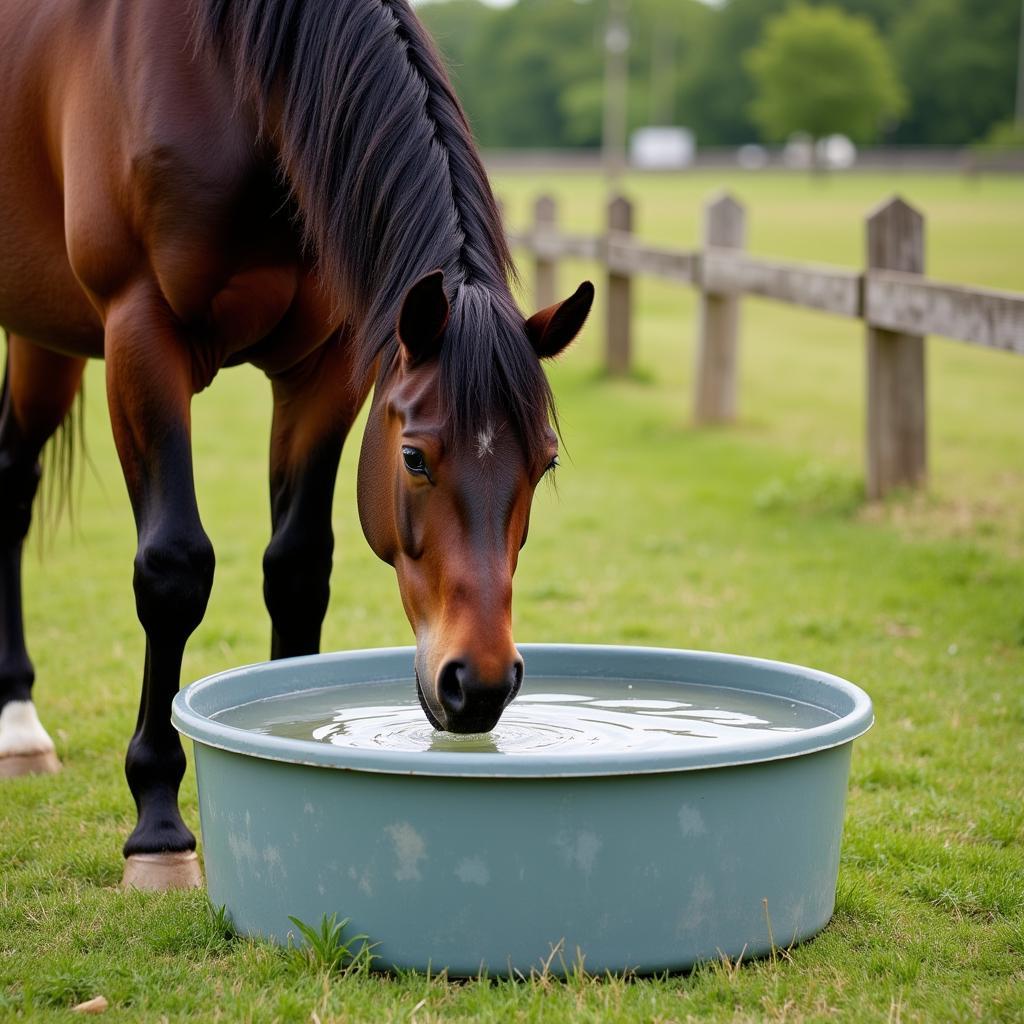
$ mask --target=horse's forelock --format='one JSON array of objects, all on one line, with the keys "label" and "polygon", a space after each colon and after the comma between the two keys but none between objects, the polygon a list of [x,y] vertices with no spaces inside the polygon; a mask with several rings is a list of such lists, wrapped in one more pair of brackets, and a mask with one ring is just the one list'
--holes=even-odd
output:
[{"label": "horse's forelock", "polygon": [[506,421],[515,432],[529,456],[545,448],[549,425],[558,425],[553,396],[544,371],[525,331],[523,318],[509,295],[472,284],[463,285],[452,298],[452,311],[441,349],[439,364],[439,395],[448,433],[453,442],[474,445],[478,437],[489,432],[495,423]]}]

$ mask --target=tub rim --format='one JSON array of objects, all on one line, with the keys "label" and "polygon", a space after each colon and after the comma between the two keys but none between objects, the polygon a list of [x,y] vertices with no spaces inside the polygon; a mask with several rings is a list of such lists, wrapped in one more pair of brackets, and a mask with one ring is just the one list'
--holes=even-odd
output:
[{"label": "tub rim", "polygon": [[[716,742],[675,751],[565,754],[510,755],[493,752],[413,752],[351,749],[317,741],[270,736],[233,726],[209,717],[242,704],[286,693],[301,693],[359,683],[408,680],[412,687],[414,646],[350,650],[246,665],[218,672],[193,682],[174,696],[171,719],[175,729],[198,744],[268,760],[335,769],[409,776],[539,779],[611,776],[693,771],[765,762],[807,755],[851,742],[870,729],[874,721],[872,700],[860,687],[834,674],[794,664],[733,654],[643,646],[533,643],[517,645],[531,671],[549,678],[618,678],[708,685],[801,701],[837,716],[831,721],[794,733],[754,732],[749,739]],[[310,678],[294,689],[270,686],[283,674],[297,671]],[[576,669],[558,671],[560,664]]]}]

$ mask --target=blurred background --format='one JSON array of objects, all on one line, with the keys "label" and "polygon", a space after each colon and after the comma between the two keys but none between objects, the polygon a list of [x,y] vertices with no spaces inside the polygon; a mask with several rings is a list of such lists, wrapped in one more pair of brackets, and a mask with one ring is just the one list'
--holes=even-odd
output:
[{"label": "blurred background", "polygon": [[[630,139],[636,163],[737,162],[750,167],[785,159],[798,165],[812,159],[811,142],[839,135],[860,147],[911,148],[922,162],[949,164],[992,148],[1024,148],[1024,80],[1020,68],[1024,36],[1021,0],[756,0],[504,0],[428,0],[419,4],[420,14],[440,43],[481,146],[489,151],[549,151],[577,157]],[[854,160],[852,146],[835,141],[819,148],[819,156],[841,167]]]},{"label": "blurred background", "polygon": [[[505,5],[451,0],[418,6],[447,56],[514,238],[525,312],[594,280],[598,303],[580,339],[549,369],[564,438],[558,479],[540,486],[515,580],[516,640],[635,644],[738,652],[818,666],[855,680],[872,694],[879,722],[855,752],[837,915],[828,935],[765,970],[729,969],[680,982],[711,987],[715,1003],[635,1003],[631,1012],[604,1002],[587,1020],[705,1014],[709,1019],[1024,1020],[1020,966],[1024,937],[1024,210],[1021,116],[1021,0],[723,0],[525,0]],[[25,789],[5,831],[7,860],[54,935],[52,957],[23,944],[38,990],[56,1007],[75,978],[92,993],[92,955],[122,868],[115,850],[135,819],[123,781],[123,751],[135,720],[144,647],[131,588],[135,530],[110,434],[102,364],[89,367],[85,416],[92,468],[83,474],[72,537],[36,518],[41,558],[26,559],[26,621],[38,675],[37,702],[67,767],[60,790]],[[192,407],[196,485],[204,523],[218,554],[210,611],[186,651],[184,681],[268,656],[260,556],[270,534],[266,481],[271,389],[253,367],[226,370]],[[832,306],[867,283],[867,219],[897,192],[907,202],[888,206],[926,278],[955,285],[930,293],[962,333],[910,341],[920,359],[904,405],[927,411],[927,478],[874,501],[865,482],[871,325]],[[361,421],[344,451],[335,504],[335,563],[324,650],[411,643],[392,569],[369,552],[356,515],[355,483]],[[772,264],[728,313],[711,297],[736,340],[733,415],[728,423],[702,423],[694,411],[709,305],[697,272],[668,279],[656,269],[702,267],[708,200],[726,190],[733,198],[717,209],[745,212],[745,258]],[[650,253],[629,280],[630,362],[611,373],[607,356],[611,298],[623,296],[623,274],[610,265],[609,190],[631,200],[633,240]],[[131,916],[117,950],[142,949],[156,966],[199,970],[173,940],[149,953]],[[541,195],[566,244],[548,261],[531,239]],[[256,1011],[256,1019],[308,1020],[315,990],[306,1001]],[[480,1019],[478,987],[438,1012]],[[191,772],[182,794],[186,821],[198,823]],[[767,299],[790,281],[809,304]],[[208,968],[227,989],[231,960],[218,955]],[[90,907],[81,929],[67,927],[68,907]],[[18,946],[28,919],[11,910]],[[74,837],[71,861],[53,836]]]}]

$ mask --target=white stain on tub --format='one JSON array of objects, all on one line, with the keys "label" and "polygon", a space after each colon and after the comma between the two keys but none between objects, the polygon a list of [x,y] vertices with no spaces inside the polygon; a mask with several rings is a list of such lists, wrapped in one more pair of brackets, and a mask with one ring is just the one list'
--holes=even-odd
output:
[{"label": "white stain on tub", "polygon": [[687,804],[682,804],[678,812],[678,821],[681,834],[685,837],[694,837],[706,834],[707,828],[701,813],[697,808]]},{"label": "white stain on tub", "polygon": [[486,886],[490,880],[490,873],[488,867],[480,857],[462,859],[455,868],[455,874],[463,884],[471,884],[479,886]]},{"label": "white stain on tub", "polygon": [[704,925],[709,919],[709,914],[713,908],[714,894],[706,876],[702,874],[696,877],[687,902],[678,918],[676,931],[679,936],[692,932]]},{"label": "white stain on tub", "polygon": [[401,822],[386,827],[385,831],[391,838],[397,863],[395,878],[399,881],[421,881],[419,863],[426,858],[426,846],[424,840],[409,822]]},{"label": "white stain on tub", "polygon": [[255,867],[259,862],[259,856],[249,837],[236,832],[228,832],[228,845],[235,861],[245,861],[256,874]]},{"label": "white stain on tub", "polygon": [[287,877],[280,851],[277,847],[272,845],[264,848],[262,856],[264,863],[267,865],[268,875],[271,878],[278,875],[282,880]]},{"label": "white stain on tub", "polygon": [[347,873],[350,880],[357,884],[358,888],[366,895],[372,898],[373,894],[373,888],[369,868],[364,868],[361,873],[357,870],[355,866],[350,866]]},{"label": "white stain on tub", "polygon": [[[258,880],[261,876],[259,869],[261,858],[252,840],[252,831],[251,814],[247,811],[244,818],[244,831],[231,827],[237,819],[234,814],[229,817],[228,845],[236,862],[246,862],[253,878]],[[244,879],[244,875],[239,875],[240,879]]]},{"label": "white stain on tub", "polygon": [[592,873],[598,855],[602,846],[602,841],[595,833],[588,831],[580,831],[572,834],[563,832],[555,840],[567,864],[575,867],[588,876]]}]

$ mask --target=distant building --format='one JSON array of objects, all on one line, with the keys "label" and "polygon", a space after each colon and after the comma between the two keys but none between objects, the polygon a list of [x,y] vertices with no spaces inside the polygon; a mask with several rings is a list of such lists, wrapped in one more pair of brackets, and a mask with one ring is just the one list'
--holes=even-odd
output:
[{"label": "distant building", "polygon": [[648,170],[673,170],[688,167],[693,163],[695,152],[695,140],[693,132],[687,128],[670,126],[647,126],[633,132],[630,143],[630,160],[633,167]]},{"label": "distant building", "polygon": [[764,145],[749,143],[739,147],[736,153],[737,164],[745,170],[758,170],[766,167],[769,162],[770,154]]}]

